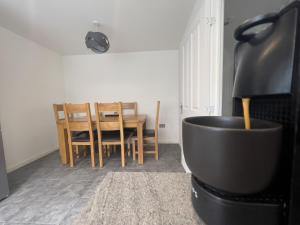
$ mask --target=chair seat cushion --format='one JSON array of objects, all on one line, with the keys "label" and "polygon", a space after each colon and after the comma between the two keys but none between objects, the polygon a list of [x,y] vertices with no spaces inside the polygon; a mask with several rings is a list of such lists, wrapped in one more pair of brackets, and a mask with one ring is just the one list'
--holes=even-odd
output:
[{"label": "chair seat cushion", "polygon": [[[103,131],[102,134],[102,141],[105,142],[115,142],[120,141],[121,137],[120,139],[120,131]],[[124,134],[124,142],[127,142],[128,140],[133,134],[132,132],[125,131]]]},{"label": "chair seat cushion", "polygon": [[[143,132],[143,137],[155,137],[155,130],[153,129],[144,129]],[[137,138],[137,132],[134,132],[134,137]]]},{"label": "chair seat cushion", "polygon": [[[90,140],[89,136],[89,132],[87,131],[83,131],[79,132],[74,132],[72,137],[72,141],[75,142],[89,142]],[[94,133],[94,140],[97,140],[97,134],[95,130]]]},{"label": "chair seat cushion", "polygon": [[153,129],[144,129],[143,132],[143,136],[146,137],[155,137],[155,130]]},{"label": "chair seat cushion", "polygon": [[124,132],[130,132],[135,133],[137,129],[135,128],[124,128]]},{"label": "chair seat cushion", "polygon": [[73,132],[72,133],[73,136],[78,136],[86,132],[87,131],[75,131]]},{"label": "chair seat cushion", "polygon": [[73,135],[75,136],[72,136],[72,141],[75,142],[86,142],[90,141],[89,136],[89,132],[78,132]]}]

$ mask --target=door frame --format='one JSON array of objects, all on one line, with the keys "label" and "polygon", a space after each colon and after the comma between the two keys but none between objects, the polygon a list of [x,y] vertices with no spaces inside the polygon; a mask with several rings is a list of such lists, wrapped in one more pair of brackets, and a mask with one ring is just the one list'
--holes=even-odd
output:
[{"label": "door frame", "polygon": [[[217,116],[222,115],[222,100],[223,78],[223,47],[224,13],[224,0],[203,0],[210,2],[210,6],[204,9],[204,14],[209,13],[210,17],[207,17],[211,24],[211,34],[215,35],[213,40],[210,49],[210,72],[215,75],[210,78],[210,92],[209,97],[214,103],[214,107],[213,111],[208,115]],[[182,121],[183,117],[182,112],[182,92],[181,88],[182,82],[182,61],[180,57],[179,59],[179,100],[180,106],[179,125],[179,142],[181,149],[181,162],[184,169],[187,173],[191,172],[188,167],[185,161],[183,153],[182,138]],[[193,27],[197,24],[203,15],[201,15],[201,5],[203,1],[198,1],[195,6],[186,30],[183,36],[182,41],[179,48],[179,53],[180,53],[184,40],[189,36],[191,32]],[[211,110],[209,108],[209,113]]]}]

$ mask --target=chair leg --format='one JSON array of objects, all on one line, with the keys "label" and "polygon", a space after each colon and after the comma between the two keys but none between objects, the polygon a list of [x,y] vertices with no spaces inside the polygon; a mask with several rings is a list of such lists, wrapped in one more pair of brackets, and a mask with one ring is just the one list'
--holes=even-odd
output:
[{"label": "chair leg", "polygon": [[107,153],[107,149],[105,145],[102,145],[102,148],[103,152],[102,152],[103,154],[103,158],[105,158]]},{"label": "chair leg", "polygon": [[110,155],[111,151],[110,153],[111,147],[112,146],[107,146],[107,157],[110,158]]},{"label": "chair leg", "polygon": [[155,146],[155,159],[158,160],[158,141],[159,140],[155,139],[155,144],[154,142]]},{"label": "chair leg", "polygon": [[74,167],[74,158],[73,147],[71,143],[69,143],[69,153],[70,157],[69,155],[70,159],[70,167]]},{"label": "chair leg", "polygon": [[91,147],[91,160],[92,168],[96,167],[95,166],[95,149],[94,144],[91,144],[90,149]]},{"label": "chair leg", "polygon": [[103,147],[105,147],[99,144],[98,148],[99,146],[99,163],[101,169],[103,166]]},{"label": "chair leg", "polygon": [[125,148],[124,144],[125,143],[121,144],[121,161],[122,167],[125,167]]},{"label": "chair leg", "polygon": [[131,155],[131,146],[129,141],[127,144],[128,157],[132,156]]},{"label": "chair leg", "polygon": [[84,146],[84,158],[88,157],[87,156],[87,152],[88,146]]},{"label": "chair leg", "polygon": [[75,147],[76,154],[76,158],[79,159],[79,146],[77,144]]},{"label": "chair leg", "polygon": [[136,144],[135,140],[133,140],[132,143],[133,156],[133,160],[136,160],[136,148],[135,144]]}]

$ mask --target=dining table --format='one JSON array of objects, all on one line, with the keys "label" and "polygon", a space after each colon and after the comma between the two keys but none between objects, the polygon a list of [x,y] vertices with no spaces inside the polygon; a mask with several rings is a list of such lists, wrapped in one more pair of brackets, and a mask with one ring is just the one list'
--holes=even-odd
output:
[{"label": "dining table", "polygon": [[[144,163],[143,134],[143,130],[145,126],[146,122],[146,115],[140,114],[136,115],[124,115],[123,118],[123,127],[126,128],[135,128],[137,131],[138,153],[138,164],[142,164]],[[69,164],[70,159],[69,156],[68,136],[66,123],[64,119],[60,119],[56,122],[57,124],[58,136],[59,144],[59,148],[61,163],[64,164]],[[92,123],[93,129],[96,129],[96,118],[94,115],[92,118]],[[112,121],[116,118],[112,117],[109,117],[109,116],[104,119],[107,121],[112,120]],[[77,118],[73,118],[73,120],[77,120],[79,121],[83,119],[79,117]]]}]

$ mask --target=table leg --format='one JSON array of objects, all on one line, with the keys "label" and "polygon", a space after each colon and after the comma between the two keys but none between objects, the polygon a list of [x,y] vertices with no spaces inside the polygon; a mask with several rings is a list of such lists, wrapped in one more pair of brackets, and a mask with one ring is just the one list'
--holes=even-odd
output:
[{"label": "table leg", "polygon": [[68,142],[67,133],[65,129],[63,124],[57,124],[58,135],[59,147],[61,163],[64,164],[68,164],[69,162],[69,153]]},{"label": "table leg", "polygon": [[138,146],[138,162],[139,164],[143,164],[144,162],[144,157],[143,152],[144,154],[143,147],[143,124],[145,123],[139,122],[138,125],[137,130]]}]

